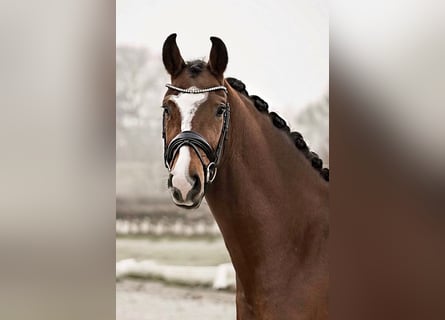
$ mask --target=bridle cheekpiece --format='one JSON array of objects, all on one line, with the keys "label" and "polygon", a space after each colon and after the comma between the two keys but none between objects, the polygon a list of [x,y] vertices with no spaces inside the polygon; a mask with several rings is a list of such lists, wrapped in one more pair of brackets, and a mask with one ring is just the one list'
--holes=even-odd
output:
[{"label": "bridle cheekpiece", "polygon": [[[198,156],[203,167],[206,185],[213,182],[216,176],[218,166],[222,152],[224,142],[227,137],[227,132],[229,127],[230,115],[230,105],[226,101],[223,116],[223,125],[216,150],[214,150],[204,137],[202,137],[199,133],[192,131],[183,131],[176,135],[168,145],[166,140],[165,113],[163,117],[163,130],[162,135],[164,142],[164,162],[167,169],[171,171],[171,165],[181,147],[188,146],[192,148]],[[198,94],[222,90],[227,94],[228,92],[226,86],[218,86],[201,89],[187,89],[176,87],[170,84],[166,84],[166,87],[175,91],[188,94]],[[202,150],[210,162],[206,165],[198,149]]]}]

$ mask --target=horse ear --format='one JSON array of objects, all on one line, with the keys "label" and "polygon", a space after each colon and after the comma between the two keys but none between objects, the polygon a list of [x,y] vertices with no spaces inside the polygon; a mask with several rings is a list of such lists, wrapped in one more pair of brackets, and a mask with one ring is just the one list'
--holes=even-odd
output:
[{"label": "horse ear", "polygon": [[227,49],[223,41],[216,37],[209,37],[212,43],[212,47],[210,52],[210,56],[208,64],[209,69],[214,75],[218,77],[222,77],[227,65],[228,61],[228,56]]},{"label": "horse ear", "polygon": [[178,75],[182,70],[185,66],[185,63],[182,57],[176,42],[176,38],[177,34],[173,33],[174,34],[169,35],[165,41],[163,45],[163,50],[162,54],[163,60],[164,65],[169,74],[173,77]]}]

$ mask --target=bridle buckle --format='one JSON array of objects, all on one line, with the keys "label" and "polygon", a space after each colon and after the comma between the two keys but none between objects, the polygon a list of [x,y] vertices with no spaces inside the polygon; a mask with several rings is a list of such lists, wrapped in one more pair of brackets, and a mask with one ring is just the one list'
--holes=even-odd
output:
[{"label": "bridle buckle", "polygon": [[216,165],[214,162],[210,162],[207,166],[207,170],[206,168],[207,173],[206,180],[208,183],[212,183],[216,177],[217,169]]}]

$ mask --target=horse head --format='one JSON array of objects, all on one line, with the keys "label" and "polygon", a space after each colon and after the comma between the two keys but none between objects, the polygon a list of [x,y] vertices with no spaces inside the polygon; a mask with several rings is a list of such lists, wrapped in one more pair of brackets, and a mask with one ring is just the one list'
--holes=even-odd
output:
[{"label": "horse head", "polygon": [[168,89],[163,100],[164,115],[163,120],[164,156],[165,164],[169,171],[168,186],[174,203],[179,206],[187,208],[195,208],[199,206],[205,194],[205,187],[215,179],[217,169],[229,124],[229,110],[227,90],[224,86],[224,72],[227,66],[228,58],[226,46],[219,38],[211,37],[212,46],[208,63],[201,60],[185,62],[176,43],[176,34],[172,34],[164,42],[162,55],[164,65],[171,78],[171,84],[166,85]]}]

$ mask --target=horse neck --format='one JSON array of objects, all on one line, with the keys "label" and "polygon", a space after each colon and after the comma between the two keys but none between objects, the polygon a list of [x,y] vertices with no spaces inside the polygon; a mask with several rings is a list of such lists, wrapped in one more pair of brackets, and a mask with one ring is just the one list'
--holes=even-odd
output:
[{"label": "horse neck", "polygon": [[[311,166],[309,162],[293,144],[287,133],[273,126],[268,116],[257,111],[249,99],[235,91],[226,84],[229,89],[229,102],[231,106],[230,128],[216,179],[207,189],[206,199],[221,230],[238,276],[246,288],[247,284],[266,286],[268,282],[255,280],[286,274],[295,275],[297,266],[317,259],[324,247],[327,233],[327,184]],[[279,278],[274,281],[278,287]],[[290,281],[281,277],[282,281]],[[252,287],[251,290],[260,290]]]}]

